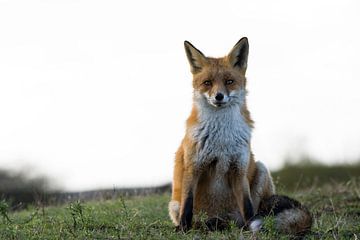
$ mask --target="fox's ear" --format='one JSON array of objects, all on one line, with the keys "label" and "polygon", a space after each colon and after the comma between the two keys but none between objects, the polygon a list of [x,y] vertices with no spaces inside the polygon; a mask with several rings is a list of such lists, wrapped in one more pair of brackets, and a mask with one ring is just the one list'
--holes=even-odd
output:
[{"label": "fox's ear", "polygon": [[201,71],[201,70],[205,65],[207,61],[207,60],[204,54],[192,45],[190,42],[186,41],[185,40],[184,45],[185,49],[188,60],[191,68],[191,72],[194,74],[195,74]]},{"label": "fox's ear", "polygon": [[245,74],[247,66],[247,64],[249,49],[248,39],[245,37],[244,37],[240,39],[232,49],[228,55],[228,58],[230,63],[234,68],[238,68],[239,70]]}]

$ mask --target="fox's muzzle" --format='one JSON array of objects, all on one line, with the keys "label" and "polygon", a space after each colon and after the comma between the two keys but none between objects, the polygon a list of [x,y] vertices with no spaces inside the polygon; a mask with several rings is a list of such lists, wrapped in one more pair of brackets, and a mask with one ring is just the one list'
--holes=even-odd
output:
[{"label": "fox's muzzle", "polygon": [[229,97],[225,94],[224,94],[221,92],[217,92],[214,97],[210,97],[210,99],[208,99],[209,103],[214,106],[216,107],[220,107],[228,103],[229,99]]}]

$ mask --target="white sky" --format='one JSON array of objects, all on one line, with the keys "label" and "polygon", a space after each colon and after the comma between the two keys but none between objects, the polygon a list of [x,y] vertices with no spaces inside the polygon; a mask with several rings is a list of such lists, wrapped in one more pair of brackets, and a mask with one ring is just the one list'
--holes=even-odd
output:
[{"label": "white sky", "polygon": [[160,184],[171,180],[174,153],[184,133],[184,123],[190,111],[192,91],[191,76],[182,43],[188,39],[208,56],[224,56],[241,37],[248,36],[250,44],[248,71],[249,108],[256,123],[252,142],[255,155],[272,169],[280,167],[287,155],[295,157],[304,152],[327,163],[338,161],[348,162],[360,157],[360,45],[360,1],[220,1],[121,1],[4,1],[0,1],[0,168],[16,168],[26,166],[29,173],[44,173],[55,179],[68,190],[81,190],[99,187],[114,187]]}]

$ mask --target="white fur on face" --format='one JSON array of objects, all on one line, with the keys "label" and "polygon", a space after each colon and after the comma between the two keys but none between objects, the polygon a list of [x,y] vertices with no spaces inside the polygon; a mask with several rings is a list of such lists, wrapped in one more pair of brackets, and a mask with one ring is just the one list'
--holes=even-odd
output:
[{"label": "white fur on face", "polygon": [[220,106],[217,104],[218,102],[215,98],[215,94],[214,96],[210,96],[208,92],[201,93],[199,92],[195,92],[195,97],[198,98],[202,95],[203,99],[204,97],[210,105],[216,108],[225,107],[233,101],[237,102],[241,94],[240,92],[242,91],[247,92],[244,90],[233,90],[235,91],[231,91],[229,94],[221,93],[224,95],[224,99],[221,101],[221,105]]}]

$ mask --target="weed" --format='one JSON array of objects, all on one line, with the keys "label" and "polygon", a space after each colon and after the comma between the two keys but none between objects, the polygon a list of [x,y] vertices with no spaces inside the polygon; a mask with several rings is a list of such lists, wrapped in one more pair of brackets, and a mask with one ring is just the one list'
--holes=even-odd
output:
[{"label": "weed", "polygon": [[68,208],[72,218],[73,222],[73,226],[74,230],[76,230],[79,224],[79,222],[81,222],[83,226],[85,224],[84,215],[84,207],[80,201],[78,199],[78,201],[71,203],[70,203]]},{"label": "weed", "polygon": [[4,219],[9,223],[11,223],[12,222],[8,215],[9,206],[5,200],[1,200],[0,203],[0,214],[3,218]]}]

